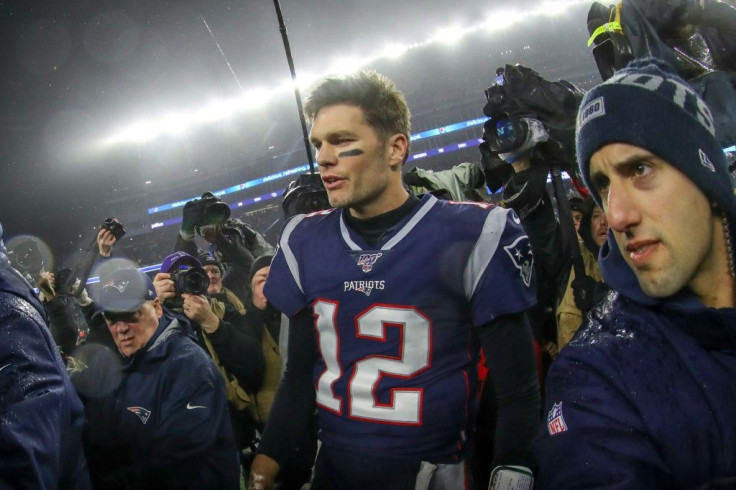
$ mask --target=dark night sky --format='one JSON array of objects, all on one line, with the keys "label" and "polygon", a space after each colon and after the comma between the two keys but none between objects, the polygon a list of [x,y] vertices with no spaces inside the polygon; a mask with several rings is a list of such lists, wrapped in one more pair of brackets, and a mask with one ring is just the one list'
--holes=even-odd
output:
[{"label": "dark night sky", "polygon": [[[223,187],[273,171],[268,160],[285,153],[297,153],[299,165],[306,160],[292,91],[276,96],[260,109],[244,111],[224,121],[198,126],[179,135],[158,137],[146,143],[123,143],[100,151],[92,145],[134,121],[151,120],[176,111],[191,111],[214,99],[234,100],[242,91],[257,87],[274,88],[290,76],[272,2],[263,0],[82,0],[0,1],[0,88],[0,217],[6,238],[22,234],[38,235],[54,249],[66,249],[111,212],[110,197],[127,192],[141,193],[141,207],[189,197],[181,182],[194,179],[195,171],[218,175],[211,184]],[[598,72],[586,45],[585,17],[590,3],[581,2],[556,17],[522,19],[504,32],[475,32],[451,47],[435,43],[410,51],[397,60],[381,59],[363,66],[386,73],[405,93],[417,121],[439,106],[477,100],[479,117],[484,93],[497,66],[517,62],[533,68],[550,79],[565,78],[579,84],[592,83]],[[430,0],[402,2],[383,0],[285,0],[281,3],[298,74],[323,75],[337,57],[365,57],[389,43],[408,44],[428,40],[438,29],[450,25],[471,26],[492,13],[502,23],[508,11],[519,13],[541,4],[537,1],[468,0],[461,2]]]}]

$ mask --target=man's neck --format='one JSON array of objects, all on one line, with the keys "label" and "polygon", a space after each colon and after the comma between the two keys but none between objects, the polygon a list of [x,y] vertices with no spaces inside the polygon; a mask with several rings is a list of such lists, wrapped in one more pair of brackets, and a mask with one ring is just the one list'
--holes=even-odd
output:
[{"label": "man's neck", "polygon": [[353,217],[359,219],[369,219],[387,213],[396,209],[405,203],[409,196],[409,192],[400,184],[398,185],[393,185],[388,189],[377,199],[370,204],[359,208],[348,208],[348,213]]},{"label": "man's neck", "polygon": [[407,199],[398,207],[380,215],[365,219],[360,219],[353,216],[349,213],[345,213],[347,221],[352,228],[369,244],[373,246],[377,244],[385,233],[412,212],[416,205],[420,202],[418,198],[412,194],[407,194]]},{"label": "man's neck", "polygon": [[733,261],[733,245],[731,241],[731,235],[728,231],[729,224],[720,218],[716,218],[718,222],[714,223],[713,244],[708,262],[706,266],[709,273],[703,275],[691,284],[693,292],[706,306],[714,308],[731,308],[736,307],[736,278],[734,278]]}]

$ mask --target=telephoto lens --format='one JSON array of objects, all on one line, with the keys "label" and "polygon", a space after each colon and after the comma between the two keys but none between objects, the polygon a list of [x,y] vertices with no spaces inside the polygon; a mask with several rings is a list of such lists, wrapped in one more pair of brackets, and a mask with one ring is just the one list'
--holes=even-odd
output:
[{"label": "telephoto lens", "polygon": [[205,223],[208,225],[222,225],[230,216],[230,209],[228,205],[221,201],[217,200],[205,201]]}]

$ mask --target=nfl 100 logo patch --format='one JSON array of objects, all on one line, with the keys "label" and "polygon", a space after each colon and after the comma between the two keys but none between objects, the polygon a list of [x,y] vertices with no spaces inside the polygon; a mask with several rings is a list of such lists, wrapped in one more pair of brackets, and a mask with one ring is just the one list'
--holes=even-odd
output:
[{"label": "nfl 100 logo patch", "polygon": [[371,271],[377,262],[384,254],[380,252],[375,253],[363,253],[358,255],[357,260],[357,264],[363,272],[367,273]]},{"label": "nfl 100 logo patch", "polygon": [[568,429],[563,416],[562,407],[562,402],[558,402],[553,405],[547,416],[547,426],[549,434],[552,435],[558,434],[564,432]]}]

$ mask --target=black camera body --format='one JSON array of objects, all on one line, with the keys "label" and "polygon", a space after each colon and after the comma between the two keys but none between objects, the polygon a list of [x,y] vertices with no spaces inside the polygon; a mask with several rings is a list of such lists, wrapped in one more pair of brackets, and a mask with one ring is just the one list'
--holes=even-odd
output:
[{"label": "black camera body", "polygon": [[485,90],[486,102],[483,113],[491,119],[484,124],[484,138],[491,153],[511,153],[523,144],[531,128],[525,119],[539,121],[548,134],[548,139],[536,145],[533,162],[543,160],[548,165],[558,166],[572,174],[576,171],[574,135],[577,109],[585,93],[572,84],[564,80],[554,82],[546,80],[534,70],[520,65],[507,65],[497,70],[493,85]]},{"label": "black camera body", "polygon": [[331,208],[329,201],[324,185],[319,174],[315,173],[306,173],[301,175],[295,180],[290,183],[284,193],[282,204],[282,208],[287,219],[298,214],[306,214]]},{"label": "black camera body", "polygon": [[186,270],[180,270],[171,274],[171,279],[174,283],[177,295],[184,293],[199,295],[206,294],[210,283],[209,277],[202,267],[193,267]]},{"label": "black camera body", "polygon": [[201,207],[202,211],[202,219],[196,226],[201,227],[211,225],[222,225],[230,217],[231,211],[228,205],[222,201],[213,194],[209,192],[205,192],[200,199],[196,200],[196,205]]},{"label": "black camera body", "polygon": [[109,230],[113,235],[115,239],[119,242],[122,237],[127,233],[124,227],[115,217],[110,217],[105,220],[101,226],[102,230],[103,229]]}]

